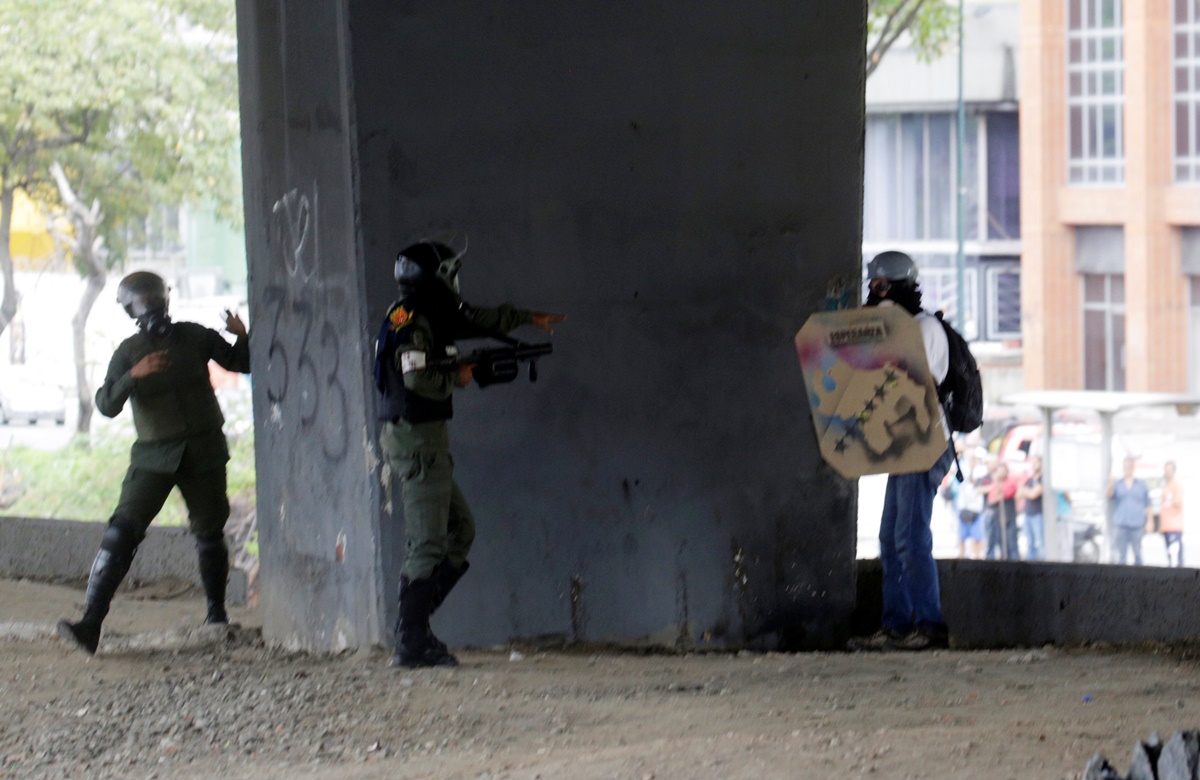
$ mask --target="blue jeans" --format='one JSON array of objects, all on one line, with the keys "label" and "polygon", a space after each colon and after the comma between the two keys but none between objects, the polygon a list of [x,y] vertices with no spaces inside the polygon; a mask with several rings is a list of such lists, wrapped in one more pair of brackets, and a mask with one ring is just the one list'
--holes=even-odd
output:
[{"label": "blue jeans", "polygon": [[1025,514],[1025,529],[1028,541],[1027,560],[1044,560],[1045,556],[1044,543],[1044,519],[1042,514]]},{"label": "blue jeans", "polygon": [[1113,551],[1114,563],[1125,564],[1128,550],[1132,550],[1135,565],[1142,565],[1142,540],[1145,529],[1141,526],[1132,527],[1120,526],[1114,526],[1114,547]]},{"label": "blue jeans", "polygon": [[986,556],[987,560],[996,560],[1000,559],[1019,560],[1018,533],[1015,517],[1005,514],[1002,518],[1002,505],[996,505],[989,508],[986,513],[988,524],[988,542]]},{"label": "blue jeans", "polygon": [[937,489],[953,461],[953,451],[949,448],[928,472],[888,476],[880,529],[880,556],[883,572],[883,607],[881,628],[905,635],[916,627],[944,633],[946,628],[941,609],[937,569],[932,553],[931,512]]},{"label": "blue jeans", "polygon": [[1163,532],[1163,536],[1167,551],[1168,566],[1175,567],[1180,567],[1184,566],[1183,559],[1182,532]]}]

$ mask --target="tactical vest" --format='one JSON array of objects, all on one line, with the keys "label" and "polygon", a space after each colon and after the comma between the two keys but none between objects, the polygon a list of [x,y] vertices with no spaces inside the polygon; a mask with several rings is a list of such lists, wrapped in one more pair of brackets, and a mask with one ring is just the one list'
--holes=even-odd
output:
[{"label": "tactical vest", "polygon": [[[437,400],[426,398],[411,391],[404,385],[402,369],[397,365],[396,354],[411,343],[413,328],[393,322],[393,315],[402,307],[410,317],[416,316],[415,302],[409,297],[395,302],[389,309],[382,322],[377,340],[374,373],[376,385],[381,397],[378,417],[382,420],[393,421],[399,418],[413,424],[450,419],[453,415],[452,398]],[[443,341],[436,327],[430,327],[433,342],[427,351],[427,359],[434,360],[448,357],[447,347],[451,342]]]}]

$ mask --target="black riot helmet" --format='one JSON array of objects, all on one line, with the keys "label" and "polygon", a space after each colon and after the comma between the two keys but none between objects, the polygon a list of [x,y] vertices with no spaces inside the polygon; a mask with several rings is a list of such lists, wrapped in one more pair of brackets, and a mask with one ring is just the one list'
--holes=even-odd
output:
[{"label": "black riot helmet", "polygon": [[130,317],[136,320],[140,329],[145,332],[157,337],[164,337],[170,333],[171,323],[168,313],[169,297],[169,289],[163,279],[155,273],[144,271],[131,273],[122,279],[118,286],[117,301],[124,309]]},{"label": "black riot helmet", "polygon": [[461,266],[461,254],[445,244],[434,241],[422,241],[406,247],[399,252],[394,267],[394,278],[399,286],[416,291],[430,289],[432,285],[441,284],[457,298],[459,294],[458,273]]}]

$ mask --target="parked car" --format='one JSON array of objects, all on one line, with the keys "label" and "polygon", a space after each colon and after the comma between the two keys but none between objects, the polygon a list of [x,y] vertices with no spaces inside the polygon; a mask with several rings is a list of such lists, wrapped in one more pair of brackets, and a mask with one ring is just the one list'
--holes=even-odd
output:
[{"label": "parked car", "polygon": [[66,420],[66,404],[63,388],[49,380],[43,375],[25,366],[4,365],[0,369],[0,424],[11,424],[18,421],[23,421],[31,425],[43,419],[51,420],[57,425],[64,425]]}]

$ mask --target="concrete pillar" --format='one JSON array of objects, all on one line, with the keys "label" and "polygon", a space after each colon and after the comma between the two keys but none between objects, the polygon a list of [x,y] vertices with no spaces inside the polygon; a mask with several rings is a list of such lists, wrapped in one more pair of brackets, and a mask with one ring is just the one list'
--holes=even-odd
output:
[{"label": "concrete pillar", "polygon": [[261,562],[259,580],[265,635],[283,646],[330,649],[369,644],[382,633],[378,515],[380,503],[368,376],[370,347],[367,335],[374,313],[366,307],[354,161],[356,150],[344,3],[238,2],[238,16],[244,184],[251,320],[252,382],[256,433],[257,499]]},{"label": "concrete pillar", "polygon": [[537,381],[460,392],[451,431],[457,478],[479,521],[471,571],[434,620],[440,636],[452,645],[555,633],[574,640],[629,639],[650,634],[715,645],[833,646],[844,640],[854,600],[855,487],[824,466],[818,453],[791,338],[811,312],[860,282],[864,4],[713,0],[676,6],[600,3],[289,2],[239,2],[239,31],[265,633],[275,643],[321,648],[387,640],[403,543],[397,487],[379,460],[369,364],[376,323],[394,294],[391,263],[403,243],[450,227],[470,239],[462,274],[463,297],[480,304],[514,303],[568,314]]}]

